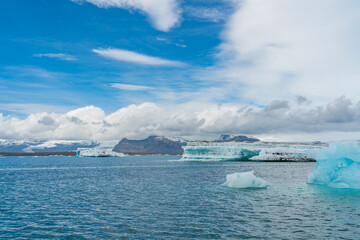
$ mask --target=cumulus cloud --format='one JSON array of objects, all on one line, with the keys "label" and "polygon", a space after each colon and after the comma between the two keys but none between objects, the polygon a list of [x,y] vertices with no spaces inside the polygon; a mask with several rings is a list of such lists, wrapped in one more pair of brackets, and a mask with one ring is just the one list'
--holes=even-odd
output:
[{"label": "cumulus cloud", "polygon": [[289,108],[289,104],[288,101],[284,100],[274,100],[276,101],[272,101],[265,109],[265,111],[272,111],[281,109],[285,109]]},{"label": "cumulus cloud", "polygon": [[336,123],[351,122],[355,119],[354,118],[357,113],[352,109],[352,104],[351,100],[344,97],[340,97],[342,98],[337,99],[337,101],[332,102],[327,105],[325,113],[325,117],[326,121]]},{"label": "cumulus cloud", "polygon": [[[150,135],[181,136],[215,136],[223,133],[242,134],[271,137],[272,135],[295,136],[299,134],[312,134],[313,139],[326,140],[323,133],[338,132],[337,137],[344,136],[348,133],[358,133],[360,129],[360,102],[353,104],[349,98],[341,97],[323,105],[298,105],[296,101],[277,100],[264,107],[257,107],[246,105],[210,105],[194,108],[190,104],[169,109],[153,103],[145,103],[138,105],[132,105],[120,109],[115,112],[108,114],[98,107],[90,106],[79,108],[63,114],[51,113],[43,113],[31,114],[25,119],[0,114],[0,137],[10,139],[40,139],[89,140],[117,140],[124,137],[133,138],[141,138]],[[317,138],[318,135],[324,137],[321,139]]]},{"label": "cumulus cloud", "polygon": [[92,50],[93,52],[98,54],[101,56],[119,61],[129,62],[139,64],[145,65],[160,66],[183,66],[184,64],[180,62],[150,56],[138,53],[131,51],[120,49],[109,48],[105,49],[94,49]]},{"label": "cumulus cloud", "polygon": [[41,57],[54,58],[67,61],[73,61],[77,60],[77,58],[71,55],[62,53],[48,53],[44,54],[35,54],[32,56],[36,57],[43,58]]},{"label": "cumulus cloud", "polygon": [[110,8],[110,7],[127,9],[130,10],[138,10],[146,14],[150,18],[151,22],[156,29],[167,32],[179,22],[181,18],[181,11],[176,0],[71,0],[74,2],[80,3],[84,2],[88,2],[93,4],[100,8]]},{"label": "cumulus cloud", "polygon": [[323,103],[337,96],[344,95],[352,97],[357,95],[359,91],[356,87],[360,73],[360,49],[358,45],[360,38],[360,32],[358,27],[360,23],[360,3],[355,0],[344,1],[338,0],[295,0],[291,1],[283,0],[246,0],[239,2],[235,0],[236,10],[230,17],[222,36],[224,41],[220,48],[219,57],[220,61],[217,78],[239,84],[242,96],[250,101],[265,105],[275,98],[291,99],[295,94]]},{"label": "cumulus cloud", "polygon": [[298,95],[299,96],[296,96],[297,103],[300,104],[308,104],[312,102],[306,98],[306,97]]}]

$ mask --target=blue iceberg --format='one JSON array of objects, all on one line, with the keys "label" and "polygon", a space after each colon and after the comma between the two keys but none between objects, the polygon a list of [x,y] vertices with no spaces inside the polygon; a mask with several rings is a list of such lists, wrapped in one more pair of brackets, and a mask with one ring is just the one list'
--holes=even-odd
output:
[{"label": "blue iceberg", "polygon": [[310,173],[307,178],[307,183],[312,184],[324,185],[332,187],[341,188],[351,188],[360,189],[360,149],[358,145],[353,141],[348,142],[336,142],[330,143],[328,148],[324,148],[312,153],[317,162],[314,168],[313,172]]}]

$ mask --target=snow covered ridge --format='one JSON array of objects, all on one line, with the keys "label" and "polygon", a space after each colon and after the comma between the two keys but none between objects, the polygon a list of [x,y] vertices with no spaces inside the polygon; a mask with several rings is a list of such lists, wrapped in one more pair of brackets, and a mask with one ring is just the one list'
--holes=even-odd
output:
[{"label": "snow covered ridge", "polygon": [[60,152],[75,151],[79,148],[89,148],[96,147],[100,145],[100,143],[92,141],[81,140],[75,141],[77,140],[12,140],[0,139],[0,152]]},{"label": "snow covered ridge", "polygon": [[241,161],[316,161],[307,155],[309,152],[316,151],[328,146],[325,144],[312,144],[290,143],[277,143],[255,142],[217,142],[195,141],[189,143],[183,147],[184,151],[181,161],[224,161],[228,160]]},{"label": "snow covered ridge", "polygon": [[125,154],[112,151],[112,149],[91,148],[90,148],[78,148],[77,151],[77,157],[122,157],[126,156]]}]

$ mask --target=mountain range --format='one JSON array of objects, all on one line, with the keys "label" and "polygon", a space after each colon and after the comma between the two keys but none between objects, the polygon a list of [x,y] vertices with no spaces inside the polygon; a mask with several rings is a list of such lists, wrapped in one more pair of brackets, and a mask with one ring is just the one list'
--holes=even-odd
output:
[{"label": "mountain range", "polygon": [[[0,152],[7,153],[20,153],[43,152],[73,152],[80,148],[99,148],[101,143],[88,141],[77,141],[55,140],[8,140],[0,139]],[[158,154],[182,154],[184,150],[181,148],[187,144],[188,140],[180,137],[175,137],[169,138],[162,136],[150,136],[145,139],[137,140],[132,140],[125,138],[121,139],[113,148],[113,151],[125,153]],[[222,134],[219,139],[213,140],[213,142],[255,142],[260,140],[255,138],[239,135]]]},{"label": "mountain range", "polygon": [[[135,153],[166,154],[182,154],[183,152],[182,147],[186,145],[188,141],[182,138],[181,141],[175,141],[165,137],[161,136],[149,136],[148,138],[139,140],[130,140],[124,137],[112,150],[116,152],[127,153]],[[240,136],[234,136],[227,134],[222,134],[219,139],[212,141],[215,142],[255,142],[260,140],[255,138],[244,136],[238,135]]]}]

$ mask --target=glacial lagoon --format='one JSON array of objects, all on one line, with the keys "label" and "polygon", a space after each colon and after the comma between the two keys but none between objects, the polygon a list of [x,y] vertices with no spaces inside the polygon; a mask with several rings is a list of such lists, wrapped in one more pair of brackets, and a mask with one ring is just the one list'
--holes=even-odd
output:
[{"label": "glacial lagoon", "polygon": [[[308,174],[313,171],[315,162],[191,162],[177,161],[181,156],[133,156],[101,158],[82,158],[58,156],[46,157],[0,157],[0,239],[96,239],[240,239],[245,238],[256,239],[353,239],[360,235],[360,190],[333,188],[305,183]],[[231,188],[223,185],[228,174],[254,171],[254,175],[265,180],[270,186],[262,189],[241,189]]]}]

